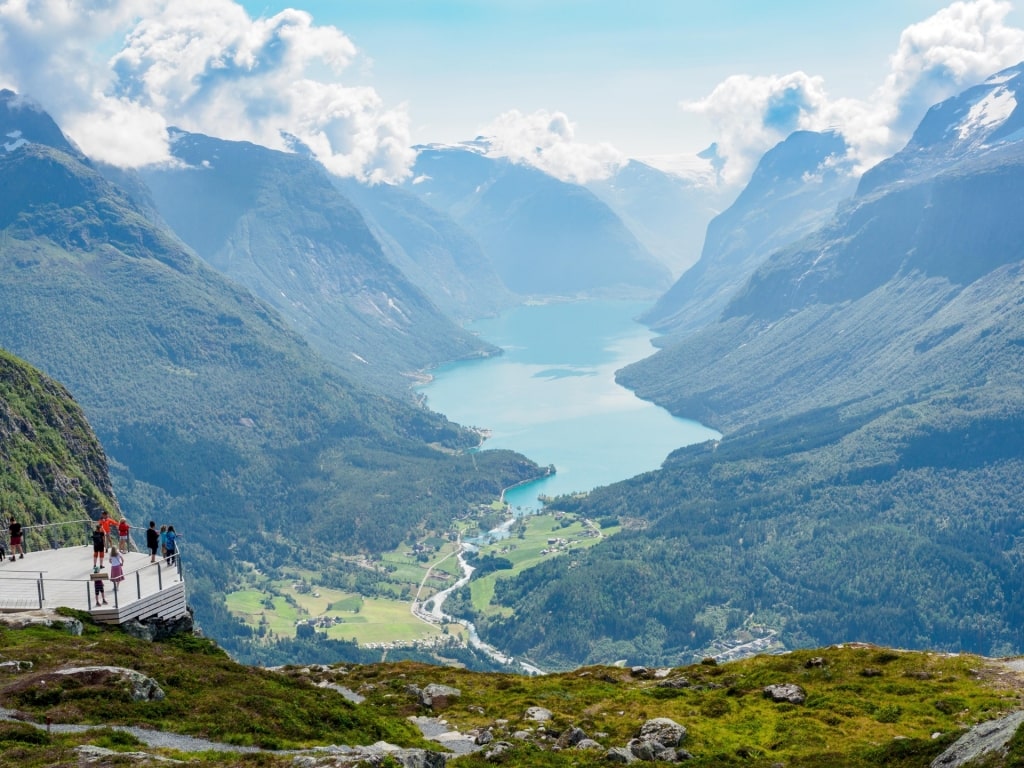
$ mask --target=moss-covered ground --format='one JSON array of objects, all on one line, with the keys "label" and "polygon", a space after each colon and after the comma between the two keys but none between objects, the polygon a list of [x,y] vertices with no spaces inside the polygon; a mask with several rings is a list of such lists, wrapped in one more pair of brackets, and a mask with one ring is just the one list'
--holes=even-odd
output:
[{"label": "moss-covered ground", "polygon": [[[407,718],[411,715],[438,715],[463,733],[485,728],[514,745],[503,761],[506,765],[587,766],[605,764],[604,752],[550,751],[555,735],[575,725],[606,747],[625,745],[647,719],[668,716],[686,727],[688,735],[683,747],[693,755],[692,766],[925,766],[969,727],[1021,707],[1020,673],[1004,662],[972,656],[899,651],[858,645],[759,657],[726,664],[700,664],[658,672],[596,666],[542,677],[487,673],[410,663],[261,670],[236,664],[208,640],[188,636],[151,644],[128,636],[118,629],[87,625],[84,634],[77,638],[60,629],[0,629],[0,660],[31,662],[31,669],[5,670],[0,678],[0,704],[25,721],[88,724],[96,728],[83,733],[50,735],[23,722],[0,722],[0,753],[7,764],[27,767],[78,764],[74,746],[89,743],[124,751],[141,751],[210,766],[294,764],[294,754],[277,751],[333,744],[366,745],[382,739],[398,745],[441,747],[425,742]],[[155,679],[167,694],[162,701],[129,702],[117,688],[53,682],[46,674],[60,667],[95,664],[131,667]],[[110,729],[118,725],[133,725],[262,749],[255,754],[205,752],[190,754],[144,746],[132,735]],[[431,683],[454,686],[462,692],[437,713],[423,707],[414,691]],[[777,704],[762,695],[765,685],[794,682],[807,692],[804,704]],[[985,766],[1024,766],[1024,744],[1017,738],[1008,755],[989,758]],[[524,713],[532,705],[552,711],[545,738]],[[367,698],[357,706],[323,683],[345,686]],[[451,760],[452,768],[487,764],[481,753]],[[513,739],[512,732],[533,728],[528,740]]]}]

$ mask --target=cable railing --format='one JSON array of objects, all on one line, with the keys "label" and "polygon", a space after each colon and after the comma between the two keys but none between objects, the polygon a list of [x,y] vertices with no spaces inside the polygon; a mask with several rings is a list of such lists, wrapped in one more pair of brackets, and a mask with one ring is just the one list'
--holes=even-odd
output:
[{"label": "cable railing", "polygon": [[[5,545],[7,559],[0,567],[0,611],[16,611],[65,607],[118,614],[122,608],[162,593],[167,587],[183,583],[181,536],[177,537],[175,552],[159,554],[155,561],[134,567],[127,566],[115,582],[108,573],[88,572],[88,554],[83,554],[80,562],[74,551],[90,547],[98,520],[84,518],[57,522],[22,526],[22,546],[24,553],[32,555],[26,560],[20,552],[15,562],[9,543],[0,538],[0,545]],[[131,525],[126,548],[120,542],[116,526],[112,525],[103,552],[108,554],[111,545],[119,546],[123,554],[138,558],[142,550],[133,543],[131,531],[145,530]],[[104,585],[101,592],[96,591],[97,580]],[[8,533],[6,524],[0,533]]]},{"label": "cable railing", "polygon": [[[90,574],[82,578],[72,579],[51,576],[47,570],[20,570],[5,568],[0,573],[0,610],[28,610],[60,607],[83,608],[91,610],[104,607],[103,603],[97,604],[95,586],[98,574]],[[118,610],[123,606],[162,592],[169,585],[183,581],[183,569],[179,550],[173,559],[164,558],[124,572],[117,582],[105,573],[102,581],[113,585],[109,592],[104,586],[103,596],[110,595],[106,602],[107,607]]]}]

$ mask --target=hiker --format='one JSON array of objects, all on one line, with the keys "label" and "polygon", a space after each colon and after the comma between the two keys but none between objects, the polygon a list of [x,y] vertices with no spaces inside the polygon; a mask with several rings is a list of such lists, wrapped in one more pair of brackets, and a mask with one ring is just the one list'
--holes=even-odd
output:
[{"label": "hiker", "polygon": [[151,556],[151,563],[155,562],[156,557],[160,543],[160,535],[156,529],[155,521],[150,521],[149,526],[146,532],[146,544]]},{"label": "hiker", "polygon": [[20,559],[24,559],[24,550],[22,544],[22,525],[12,516],[10,519],[9,529],[10,545],[10,560],[14,562],[16,553],[20,553]]},{"label": "hiker", "polygon": [[101,523],[97,523],[96,527],[92,535],[93,547],[93,573],[98,573],[103,566],[105,551],[105,536]]},{"label": "hiker", "polygon": [[102,578],[97,578],[98,574],[93,574],[92,578],[94,583],[95,603],[97,605],[107,605],[103,580]]},{"label": "hiker", "polygon": [[123,570],[124,562],[124,557],[120,553],[116,546],[112,546],[110,550],[111,580],[116,584],[124,580]]},{"label": "hiker", "polygon": [[176,547],[176,534],[173,525],[168,525],[166,533],[165,542],[168,565],[173,565],[175,561]]},{"label": "hiker", "polygon": [[104,548],[111,546],[110,535],[110,528],[115,525],[115,521],[111,518],[106,510],[103,510],[100,517],[99,524],[104,534]]},{"label": "hiker", "polygon": [[158,537],[161,559],[166,558],[167,554],[166,545],[166,536],[167,526],[165,525],[161,525]]},{"label": "hiker", "polygon": [[130,527],[126,518],[122,517],[117,526],[120,550],[126,553],[129,551],[129,539]]}]

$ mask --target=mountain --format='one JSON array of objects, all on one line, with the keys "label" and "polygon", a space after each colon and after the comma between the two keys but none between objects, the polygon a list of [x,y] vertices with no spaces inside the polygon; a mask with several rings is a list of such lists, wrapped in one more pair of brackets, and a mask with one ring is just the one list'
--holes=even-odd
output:
[{"label": "mountain", "polygon": [[[623,383],[681,416],[696,417],[724,432],[722,441],[676,451],[659,470],[554,506],[598,520],[617,520],[627,530],[584,552],[499,582],[477,626],[490,643],[543,664],[628,658],[632,663],[667,663],[724,643],[740,647],[752,637],[773,637],[791,648],[861,638],[896,646],[1007,654],[1024,651],[1024,566],[1017,552],[1024,533],[1020,476],[1024,468],[1024,220],[1024,135],[1018,129],[1019,66],[932,109],[907,147],[864,179],[857,194],[822,228],[773,254],[724,308],[721,318],[618,373]],[[514,605],[514,620],[502,617]]]},{"label": "mountain", "polygon": [[[4,510],[3,526],[7,524],[7,515],[14,515],[24,527],[90,518],[97,519],[104,510],[120,518],[120,510],[109,478],[106,455],[80,408],[65,388],[15,356],[0,349],[0,508]],[[67,530],[59,526],[28,533],[30,548],[48,547],[52,542],[69,535],[84,541],[84,529],[80,524]]]},{"label": "mountain", "polygon": [[448,215],[428,205],[418,196],[398,186],[386,184],[367,185],[348,179],[333,178],[334,184],[360,209],[388,257],[438,307],[449,316],[461,321],[470,320],[492,315],[512,305],[516,298],[506,287],[480,244]]},{"label": "mountain", "polygon": [[496,353],[495,349],[455,325],[389,261],[358,209],[335,187],[325,169],[305,154],[280,152],[244,142],[233,142],[175,131],[171,150],[182,165],[146,169],[141,174],[164,221],[209,264],[274,307],[322,354],[351,377],[398,396],[408,395],[409,375],[436,363]]},{"label": "mountain", "polygon": [[581,186],[563,182],[534,168],[485,155],[475,149],[463,147],[420,147],[412,181],[406,185],[437,209],[446,212],[480,242],[508,289],[523,296],[647,296],[664,289],[670,282],[669,272],[646,250],[618,216],[592,192]]},{"label": "mountain", "polygon": [[746,187],[733,204],[709,223],[699,261],[687,271],[641,319],[660,333],[673,334],[690,332],[716,320],[727,303],[772,252],[817,229],[833,215],[839,202],[853,193],[856,182],[850,162],[846,160],[847,146],[842,136],[833,132],[820,133],[797,131],[766,153],[759,163]]},{"label": "mountain", "polygon": [[606,179],[587,182],[586,187],[612,208],[646,248],[674,275],[681,275],[698,260],[705,229],[711,219],[724,203],[722,190],[708,180],[687,178],[662,171],[636,160],[631,160]]},{"label": "mountain", "polygon": [[[195,573],[190,592],[199,620],[228,642],[236,631],[218,600],[242,562],[258,563],[264,568],[301,559],[309,565],[338,551],[375,551],[395,546],[416,530],[446,530],[451,519],[476,502],[490,502],[506,486],[541,473],[532,462],[506,451],[461,452],[478,444],[479,437],[422,408],[366,390],[317,355],[273,308],[211,268],[134,205],[130,197],[66,144],[25,141],[0,154],[0,344],[67,385],[84,410],[107,451],[120,503],[131,519],[158,519],[184,531]],[[29,137],[40,111],[10,94],[0,100],[0,125]],[[310,554],[309,540],[321,546]]]}]

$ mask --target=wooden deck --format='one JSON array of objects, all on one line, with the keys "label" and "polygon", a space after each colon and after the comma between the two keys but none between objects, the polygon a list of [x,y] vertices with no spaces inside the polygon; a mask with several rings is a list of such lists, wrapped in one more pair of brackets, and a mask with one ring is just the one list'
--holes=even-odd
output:
[{"label": "wooden deck", "polygon": [[[105,623],[123,623],[131,619],[177,618],[187,613],[185,586],[179,563],[170,566],[162,559],[151,565],[149,555],[136,552],[125,553],[124,580],[116,585],[107,578],[104,582],[107,605],[96,606],[92,573],[92,546],[84,546],[28,552],[21,560],[0,562],[0,611],[7,612],[62,607],[67,607],[90,612],[96,620]],[[109,559],[103,570],[109,574]]]}]

